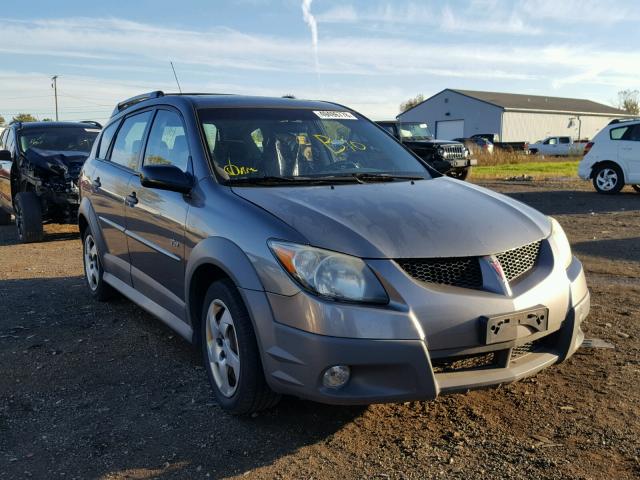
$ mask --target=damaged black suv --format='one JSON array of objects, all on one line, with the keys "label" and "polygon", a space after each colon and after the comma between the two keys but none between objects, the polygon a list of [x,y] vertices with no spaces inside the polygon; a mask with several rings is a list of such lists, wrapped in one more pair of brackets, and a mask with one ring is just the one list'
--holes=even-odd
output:
[{"label": "damaged black suv", "polygon": [[43,238],[43,222],[75,222],[79,200],[78,180],[81,169],[101,128],[98,122],[13,122],[0,135],[0,225],[10,224],[11,212],[15,214],[19,238],[23,242],[37,242]]}]

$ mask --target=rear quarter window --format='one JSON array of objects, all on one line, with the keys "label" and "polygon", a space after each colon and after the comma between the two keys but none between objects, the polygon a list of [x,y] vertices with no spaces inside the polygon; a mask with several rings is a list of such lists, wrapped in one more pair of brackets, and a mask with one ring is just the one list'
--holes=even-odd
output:
[{"label": "rear quarter window", "polygon": [[626,134],[630,127],[628,126],[624,126],[622,127],[612,128],[610,131],[610,139],[613,140],[623,140]]}]

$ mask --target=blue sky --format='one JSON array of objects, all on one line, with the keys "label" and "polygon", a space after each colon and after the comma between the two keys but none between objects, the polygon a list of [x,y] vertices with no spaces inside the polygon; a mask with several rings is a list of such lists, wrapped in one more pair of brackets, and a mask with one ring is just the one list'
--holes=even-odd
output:
[{"label": "blue sky", "polygon": [[193,1],[137,0],[104,2],[31,0],[19,3],[19,8],[5,9],[0,22],[0,112],[8,121],[14,112],[33,112],[39,117],[52,117],[54,108],[50,77],[59,74],[60,111],[61,119],[107,119],[115,102],[142,92],[159,89],[176,91],[169,61],[174,61],[183,90],[273,95],[293,94],[299,97],[325,99],[347,104],[373,118],[394,117],[400,102],[419,93],[429,96],[447,87],[586,98],[605,103],[614,102],[620,89],[640,89],[640,62],[639,41],[640,3],[635,1],[557,0],[502,1],[496,0],[423,1],[411,0],[283,0]]}]

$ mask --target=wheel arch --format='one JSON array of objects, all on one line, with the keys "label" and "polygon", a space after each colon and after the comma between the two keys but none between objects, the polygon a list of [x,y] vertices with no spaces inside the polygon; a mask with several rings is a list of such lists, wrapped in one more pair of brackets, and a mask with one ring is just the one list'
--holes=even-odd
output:
[{"label": "wheel arch", "polygon": [[[192,251],[186,267],[185,276],[186,281],[185,288],[186,310],[188,321],[193,331],[193,344],[199,345],[200,330],[199,326],[202,315],[203,300],[209,287],[213,282],[224,279],[230,279],[239,290],[246,304],[246,297],[242,290],[265,291],[254,267],[247,256],[238,245],[222,237],[210,237],[200,242]],[[254,318],[250,314],[257,335],[257,330]],[[251,313],[250,305],[246,305],[249,312]]]},{"label": "wheel arch", "polygon": [[620,169],[623,175],[623,180],[626,184],[626,173],[624,167],[618,162],[614,160],[600,160],[596,162],[591,166],[590,178],[593,179],[596,171],[601,167],[609,165],[614,166]]}]

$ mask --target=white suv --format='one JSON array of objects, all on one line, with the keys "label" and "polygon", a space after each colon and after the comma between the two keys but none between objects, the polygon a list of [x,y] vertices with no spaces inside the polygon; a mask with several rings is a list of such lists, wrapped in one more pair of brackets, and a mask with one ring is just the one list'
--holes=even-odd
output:
[{"label": "white suv", "polygon": [[627,184],[632,185],[635,190],[640,192],[640,119],[614,120],[597,134],[592,141],[585,146],[585,155],[579,166],[578,173],[581,178],[586,180],[591,179],[597,192],[605,194],[617,193]]}]

